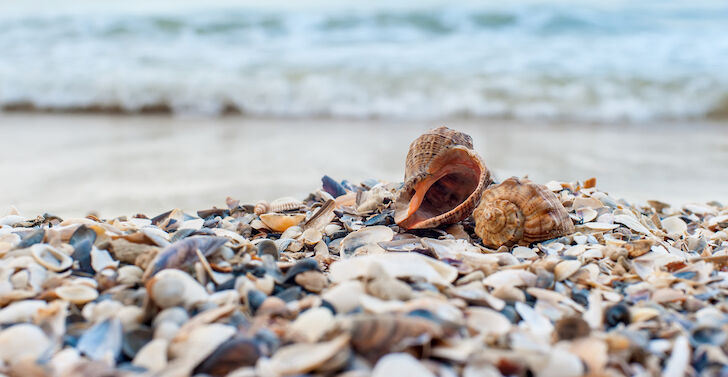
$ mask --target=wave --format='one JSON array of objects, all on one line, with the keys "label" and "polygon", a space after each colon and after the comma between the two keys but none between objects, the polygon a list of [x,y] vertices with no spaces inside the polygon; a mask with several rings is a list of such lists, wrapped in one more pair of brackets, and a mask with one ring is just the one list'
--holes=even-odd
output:
[{"label": "wave", "polygon": [[137,10],[131,0],[126,10],[113,10],[8,12],[0,18],[0,110],[79,111],[130,113],[157,112],[205,115],[236,113],[256,116],[438,119],[454,117],[571,120],[599,122],[724,118],[728,112],[728,32],[728,8],[718,2],[594,2],[587,5],[554,0],[502,5],[486,5],[468,2],[455,6],[436,4],[349,9],[321,6],[291,10],[246,8],[226,2],[203,9],[180,7]]}]

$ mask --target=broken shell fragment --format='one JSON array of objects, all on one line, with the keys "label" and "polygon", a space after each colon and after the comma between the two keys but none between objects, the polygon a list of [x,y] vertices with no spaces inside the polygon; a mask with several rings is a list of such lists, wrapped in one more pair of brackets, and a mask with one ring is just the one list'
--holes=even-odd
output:
[{"label": "broken shell fragment", "polygon": [[48,244],[36,244],[31,247],[31,254],[37,263],[49,270],[56,272],[64,271],[70,268],[73,263],[73,259],[68,255]]},{"label": "broken shell fragment", "polygon": [[452,224],[469,216],[479,200],[483,189],[491,182],[490,173],[481,159],[473,149],[471,136],[445,127],[439,127],[422,135],[412,142],[406,158],[405,181],[395,200],[395,222],[404,229],[413,229],[432,228],[444,224]]}]

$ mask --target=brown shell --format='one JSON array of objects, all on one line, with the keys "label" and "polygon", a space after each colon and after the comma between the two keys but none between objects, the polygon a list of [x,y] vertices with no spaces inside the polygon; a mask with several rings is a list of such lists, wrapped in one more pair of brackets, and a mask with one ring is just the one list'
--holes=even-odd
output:
[{"label": "brown shell", "polygon": [[482,198],[473,215],[476,223],[475,232],[482,240],[484,245],[495,249],[503,245],[510,246],[517,244],[529,244],[533,242],[550,239],[573,233],[575,231],[573,223],[565,209],[555,194],[542,185],[533,183],[526,179],[511,177],[500,184],[492,186],[483,192]]},{"label": "brown shell", "polygon": [[385,354],[392,352],[400,352],[411,346],[427,343],[432,339],[437,339],[443,336],[443,329],[434,323],[426,319],[417,317],[403,317],[387,314],[378,315],[362,315],[354,317],[345,325],[351,336],[351,346],[360,354],[371,361],[375,361]]},{"label": "brown shell", "polygon": [[470,215],[477,204],[482,192],[491,182],[490,173],[480,157],[473,151],[472,138],[464,133],[440,126],[420,136],[411,143],[406,159],[405,179],[404,186],[400,190],[395,201],[395,222],[405,229],[415,229],[430,228],[445,224],[451,224],[462,220]]}]

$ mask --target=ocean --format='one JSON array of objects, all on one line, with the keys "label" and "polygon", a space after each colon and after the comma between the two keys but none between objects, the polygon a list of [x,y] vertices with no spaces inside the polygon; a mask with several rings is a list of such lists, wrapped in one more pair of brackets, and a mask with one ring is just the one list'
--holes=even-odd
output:
[{"label": "ocean", "polygon": [[0,109],[8,110],[89,111],[132,113],[167,111],[178,115],[215,116],[234,112],[253,117],[435,120],[456,118],[609,123],[640,123],[728,118],[728,3],[724,1],[560,1],[464,2],[426,1],[388,2],[318,1],[298,2],[293,8],[280,1],[257,6],[252,2],[213,1],[145,2],[138,0],[100,2],[82,1],[15,1],[0,4]]}]

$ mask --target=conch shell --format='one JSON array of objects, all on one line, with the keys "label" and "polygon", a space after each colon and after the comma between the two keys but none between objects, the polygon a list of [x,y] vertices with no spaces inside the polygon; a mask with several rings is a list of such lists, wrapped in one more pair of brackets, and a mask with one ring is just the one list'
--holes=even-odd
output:
[{"label": "conch shell", "polygon": [[542,185],[536,184],[526,179],[512,177],[499,184],[491,187],[484,191],[480,202],[473,215],[476,223],[475,232],[481,238],[484,245],[495,248],[517,244],[527,245],[533,242],[555,238],[575,232],[574,226],[566,210],[554,193]]},{"label": "conch shell", "polygon": [[419,229],[436,227],[443,224],[451,224],[462,220],[470,215],[477,204],[483,190],[491,183],[490,174],[482,160],[473,150],[472,139],[469,135],[444,127],[439,127],[420,136],[411,143],[406,159],[405,182],[395,201],[395,222],[404,229]]}]

